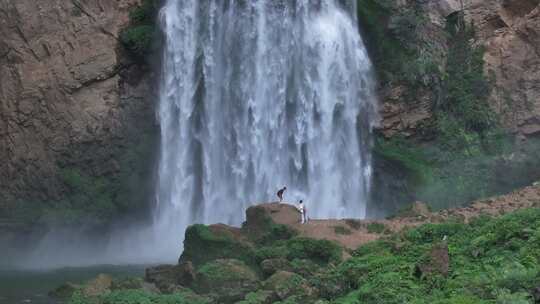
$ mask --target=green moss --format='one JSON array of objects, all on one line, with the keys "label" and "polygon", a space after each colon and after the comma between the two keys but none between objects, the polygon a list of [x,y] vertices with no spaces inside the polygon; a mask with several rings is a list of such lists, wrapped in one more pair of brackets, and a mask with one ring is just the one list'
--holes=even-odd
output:
[{"label": "green moss", "polygon": [[260,245],[269,244],[281,240],[287,240],[297,235],[297,231],[286,225],[276,224],[268,214],[266,208],[259,206],[249,207],[246,212],[247,214],[248,221],[244,222],[242,228],[245,234],[247,234],[251,240]]},{"label": "green moss", "polygon": [[196,273],[205,277],[205,279],[216,283],[224,283],[228,281],[240,280],[247,279],[252,280],[256,280],[257,278],[254,272],[249,269],[244,263],[238,260],[228,260],[224,263],[223,260],[213,261],[203,265]]},{"label": "green moss", "polygon": [[430,182],[433,178],[433,164],[422,147],[401,137],[397,137],[387,140],[377,136],[373,152],[386,160],[399,164],[407,172],[412,187]]},{"label": "green moss", "polygon": [[256,258],[259,263],[266,259],[285,258],[288,256],[288,251],[287,246],[283,243],[279,243],[277,244],[273,244],[270,246],[266,246],[256,249],[255,254]]},{"label": "green moss", "polygon": [[[398,5],[394,0],[357,0],[359,21],[363,36],[367,41],[368,48],[380,80],[384,84],[406,84],[411,90],[410,95],[414,97],[416,88],[432,86],[437,80],[440,74],[439,68],[432,56],[432,44],[422,40],[421,32],[427,23],[427,15],[416,2],[407,7]],[[413,98],[406,98],[411,101]]]},{"label": "green moss", "polygon": [[209,304],[213,302],[209,299],[198,295],[190,291],[179,292],[171,294],[156,294],[148,293],[142,290],[123,290],[119,291],[114,291],[107,295],[95,298],[86,298],[79,293],[74,294],[68,304],[97,304],[95,303],[104,304]]},{"label": "green moss", "polygon": [[289,260],[298,259],[309,259],[318,263],[322,263],[324,264],[332,262],[337,262],[341,261],[342,255],[342,248],[333,242],[326,240],[320,240],[298,237],[300,238],[295,238],[287,242],[288,256]]},{"label": "green moss", "polygon": [[180,259],[183,261],[191,261],[195,266],[199,266],[213,260],[225,258],[232,258],[240,260],[250,265],[256,265],[255,251],[247,244],[235,239],[230,235],[225,232],[213,232],[208,226],[197,224],[189,227],[186,231],[184,243],[184,250]]},{"label": "green moss", "polygon": [[[323,293],[327,299],[339,298],[334,303],[497,303],[504,299],[519,301],[532,298],[530,292],[540,276],[540,245],[535,237],[540,219],[540,209],[525,209],[497,218],[483,217],[468,224],[457,222],[451,222],[440,224],[427,224],[387,239],[380,240],[361,247],[349,260],[328,271],[319,284],[328,283],[339,279],[345,288],[336,293]],[[433,243],[441,240],[446,235],[449,249],[451,275],[447,278],[439,276],[429,279],[415,278],[413,268],[424,260]],[[479,246],[485,249],[481,253],[477,252]],[[402,245],[396,246],[396,241]]]}]

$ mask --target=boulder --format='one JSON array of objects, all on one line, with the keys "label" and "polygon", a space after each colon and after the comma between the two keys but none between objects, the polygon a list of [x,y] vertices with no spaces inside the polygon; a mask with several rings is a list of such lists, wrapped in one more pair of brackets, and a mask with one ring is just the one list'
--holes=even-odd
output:
[{"label": "boulder", "polygon": [[317,294],[316,290],[311,286],[309,285],[308,281],[299,275],[291,272],[282,271],[278,271],[264,282],[264,289],[272,291],[276,294],[279,299],[284,300],[290,297],[297,297],[304,300],[313,300],[316,298]]},{"label": "boulder", "polygon": [[191,226],[186,230],[184,244],[184,250],[178,262],[181,263],[191,261],[196,268],[210,261],[218,259],[237,259],[243,261],[248,264],[255,264],[255,258],[253,246],[242,234],[241,229],[228,226],[221,224],[207,226],[199,224]]},{"label": "boulder", "polygon": [[145,280],[156,285],[158,289],[164,292],[168,292],[175,286],[180,285],[189,287],[195,279],[196,275],[194,268],[191,262],[183,262],[177,265],[161,265],[154,267],[146,269],[145,274]]},{"label": "boulder", "polygon": [[291,263],[287,260],[283,258],[273,258],[271,259],[267,259],[262,261],[260,265],[264,275],[266,276],[270,276],[278,271],[292,271],[292,267]]},{"label": "boulder", "polygon": [[415,272],[415,276],[423,278],[428,277],[434,275],[441,275],[447,277],[449,273],[450,267],[449,255],[448,250],[448,246],[446,242],[442,242],[442,243],[434,245],[426,257],[424,262],[419,263],[416,267]]},{"label": "boulder", "polygon": [[246,294],[256,290],[259,286],[259,280],[257,274],[242,261],[234,259],[218,259],[204,265],[198,269],[196,279],[193,285],[193,289],[200,294],[213,294],[218,303],[233,303],[242,300]]}]

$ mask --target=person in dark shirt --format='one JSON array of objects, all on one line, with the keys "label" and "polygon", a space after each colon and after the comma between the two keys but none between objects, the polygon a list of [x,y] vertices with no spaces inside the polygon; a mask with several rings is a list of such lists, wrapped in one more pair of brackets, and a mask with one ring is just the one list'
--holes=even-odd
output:
[{"label": "person in dark shirt", "polygon": [[287,189],[285,185],[284,187],[277,192],[277,196],[278,196],[280,204],[283,200],[283,195],[286,189]]}]

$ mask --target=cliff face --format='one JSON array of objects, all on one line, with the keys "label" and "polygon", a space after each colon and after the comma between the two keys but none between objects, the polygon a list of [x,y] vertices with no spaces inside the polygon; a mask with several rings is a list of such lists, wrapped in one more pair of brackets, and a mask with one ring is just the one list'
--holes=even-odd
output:
[{"label": "cliff face", "polygon": [[[490,96],[488,101],[493,110],[500,115],[502,125],[511,132],[523,136],[540,135],[540,0],[451,0],[423,1],[411,0],[409,1],[392,1],[387,22],[380,22],[387,34],[396,36],[402,28],[395,28],[396,20],[403,17],[399,13],[408,7],[415,6],[419,24],[415,29],[414,39],[409,39],[410,43],[416,43],[417,54],[428,54],[432,63],[438,66],[443,75],[445,71],[449,39],[445,28],[447,19],[453,14],[463,12],[466,22],[474,24],[475,36],[475,45],[484,47],[485,74],[490,84]],[[383,120],[381,126],[381,130],[385,136],[390,137],[399,134],[410,136],[422,135],[424,125],[428,125],[433,118],[433,107],[440,97],[437,93],[438,81],[427,81],[419,79],[411,83],[395,82],[382,82],[380,93],[383,104],[381,108]],[[438,77],[420,69],[420,73],[427,77]]]},{"label": "cliff face", "polygon": [[490,103],[502,117],[504,125],[512,131],[527,136],[540,134],[540,0],[504,0],[500,1],[490,0],[471,0],[466,3],[465,10],[467,18],[477,26],[477,36],[481,44],[485,46],[485,71],[492,79],[493,88],[490,98]]},{"label": "cliff face", "polygon": [[78,176],[109,179],[123,171],[129,171],[120,159],[133,147],[139,145],[143,134],[150,132],[154,127],[153,107],[150,96],[151,90],[148,71],[130,61],[123,51],[118,40],[120,30],[129,24],[129,9],[138,4],[138,0],[105,1],[101,0],[53,0],[44,2],[31,0],[0,0],[0,159],[0,217],[18,208],[32,208],[28,202],[45,202],[58,201],[66,195],[66,181],[61,178],[62,170],[76,170]]}]

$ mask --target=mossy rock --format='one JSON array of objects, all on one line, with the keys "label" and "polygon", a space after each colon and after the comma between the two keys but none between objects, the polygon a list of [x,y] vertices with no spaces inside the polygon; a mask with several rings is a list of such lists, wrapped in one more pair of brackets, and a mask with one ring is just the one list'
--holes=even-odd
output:
[{"label": "mossy rock", "polygon": [[322,267],[318,264],[311,260],[307,259],[295,259],[291,262],[292,270],[293,272],[301,275],[302,276],[307,278],[312,276],[318,273],[322,270]]},{"label": "mossy rock", "polygon": [[306,300],[315,298],[317,293],[315,289],[311,286],[308,281],[301,276],[297,274],[290,272],[282,271],[278,271],[264,282],[264,289],[272,291],[277,295],[279,299],[284,300],[290,297],[298,297]]},{"label": "mossy rock", "polygon": [[309,259],[321,264],[334,263],[341,262],[343,249],[339,245],[327,240],[318,240],[309,238],[299,237],[300,238],[295,238],[287,242],[288,256],[289,260],[298,259]]},{"label": "mossy rock", "polygon": [[197,224],[191,226],[186,230],[184,244],[184,250],[179,260],[179,263],[191,261],[196,268],[208,262],[220,259],[228,258],[237,259],[242,261],[249,265],[256,265],[255,254],[252,244],[247,241],[242,235],[239,229],[230,227],[223,225],[214,225],[208,226]]},{"label": "mossy rock", "polygon": [[184,262],[177,265],[160,265],[153,267],[147,268],[145,272],[145,281],[155,284],[160,291],[167,293],[171,293],[175,290],[177,286],[183,286],[190,287],[195,279],[195,271],[191,262]]},{"label": "mossy rock", "polygon": [[278,271],[292,271],[293,267],[289,261],[283,258],[273,258],[271,259],[266,259],[261,262],[260,266],[262,270],[264,275],[268,276],[272,275]]},{"label": "mossy rock", "polygon": [[275,303],[278,299],[274,292],[265,290],[257,290],[259,291],[249,293],[245,296],[244,300],[238,302],[235,304],[270,304]]},{"label": "mossy rock", "polygon": [[256,290],[259,286],[259,280],[257,274],[244,263],[242,261],[234,259],[218,259],[204,265],[198,269],[196,280],[193,285],[194,290],[202,294],[214,294],[219,303],[233,303],[242,300],[246,294]]},{"label": "mossy rock", "polygon": [[287,259],[288,254],[288,250],[286,244],[287,243],[280,242],[279,243],[275,243],[270,246],[266,246],[258,248],[255,252],[255,256],[258,262],[262,264],[262,261],[269,259]]},{"label": "mossy rock", "polygon": [[290,239],[298,234],[298,232],[284,223],[276,223],[272,217],[273,215],[280,214],[279,215],[285,223],[292,223],[296,222],[297,212],[294,207],[286,204],[281,204],[274,203],[270,204],[267,204],[249,207],[246,211],[246,222],[243,223],[242,229],[244,234],[248,235],[250,239],[258,243],[268,244],[278,240],[286,240]]}]

